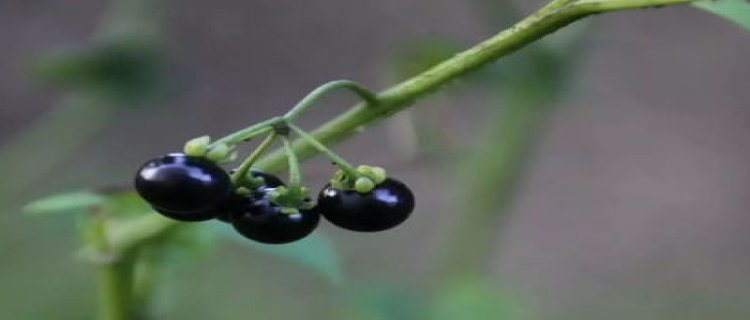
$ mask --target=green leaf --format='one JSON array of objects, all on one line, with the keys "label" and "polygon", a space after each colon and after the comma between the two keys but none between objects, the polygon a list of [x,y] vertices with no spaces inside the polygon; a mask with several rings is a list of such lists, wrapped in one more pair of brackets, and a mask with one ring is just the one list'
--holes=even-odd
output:
[{"label": "green leaf", "polygon": [[36,200],[28,204],[24,208],[24,212],[28,214],[76,214],[85,213],[90,210],[95,209],[114,216],[132,216],[152,212],[150,206],[139,196],[133,191],[123,188],[117,187],[97,190],[83,190],[59,194]]},{"label": "green leaf", "polygon": [[23,209],[24,213],[29,214],[54,214],[77,213],[83,213],[95,206],[101,205],[107,200],[103,196],[91,191],[74,191],[76,192],[64,193],[55,195],[36,200],[26,205]]},{"label": "green leaf", "polygon": [[735,23],[747,31],[750,31],[750,2],[743,0],[705,0],[703,1],[693,2],[692,5],[698,8],[705,10],[721,17]]},{"label": "green leaf", "polygon": [[153,212],[153,210],[146,201],[141,198],[136,192],[128,189],[116,189],[112,190],[101,190],[100,193],[107,200],[101,204],[102,211],[117,217],[122,216],[133,216]]},{"label": "green leaf", "polygon": [[123,102],[130,102],[121,105],[132,106],[150,98],[157,97],[161,94],[168,80],[164,73],[165,65],[163,52],[153,43],[146,39],[133,37],[99,42],[87,47],[70,50],[38,58],[31,71],[36,77],[46,83],[59,86],[64,89],[101,95]]},{"label": "green leaf", "polygon": [[313,271],[335,285],[341,285],[343,282],[343,273],[341,265],[341,261],[332,239],[326,235],[318,231],[299,241],[288,244],[280,245],[272,245],[262,244],[245,238],[240,235],[228,225],[223,223],[218,223],[211,225],[229,240],[247,246],[265,253],[271,254],[296,263]]},{"label": "green leaf", "polygon": [[520,309],[519,304],[509,296],[493,286],[493,282],[487,279],[473,278],[468,278],[443,287],[438,293],[435,298],[431,309],[432,315],[429,319],[438,320],[466,319],[479,320],[505,320],[528,319]]}]

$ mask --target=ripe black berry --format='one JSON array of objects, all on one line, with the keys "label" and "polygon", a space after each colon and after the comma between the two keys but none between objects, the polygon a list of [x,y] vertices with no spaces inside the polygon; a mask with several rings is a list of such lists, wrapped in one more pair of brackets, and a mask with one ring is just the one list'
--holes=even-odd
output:
[{"label": "ripe black berry", "polygon": [[264,184],[259,187],[254,188],[259,191],[262,189],[270,189],[286,185],[281,179],[276,176],[257,169],[250,169],[250,176],[254,178],[263,178]]},{"label": "ripe black berry", "polygon": [[407,219],[414,208],[414,195],[406,185],[399,181],[391,178],[387,179],[376,185],[373,190],[365,193],[359,193],[354,190],[341,190],[328,185],[319,193],[318,204],[318,209],[325,218],[332,223],[342,228],[354,231],[369,232],[381,231],[395,227]]},{"label": "ripe black berry", "polygon": [[168,218],[181,221],[190,222],[196,222],[209,220],[214,218],[222,212],[220,209],[214,209],[214,208],[203,211],[189,212],[175,212],[160,208],[152,206],[153,210],[157,212]]},{"label": "ripe black berry", "polygon": [[[276,176],[257,169],[250,169],[250,176],[254,178],[262,178],[264,183],[251,189],[251,193],[255,196],[258,197],[262,196],[262,193],[274,188],[285,185],[283,181]],[[229,211],[241,204],[246,197],[234,194],[233,194],[219,206],[218,211],[217,219],[224,222],[230,222]],[[234,173],[236,171],[231,169],[230,173]]]},{"label": "ripe black berry", "polygon": [[309,210],[301,209],[294,213],[289,214],[282,212],[282,207],[270,201],[267,193],[258,194],[252,194],[244,199],[234,208],[229,213],[230,220],[234,228],[245,237],[260,242],[270,244],[282,244],[299,240],[310,234],[318,225],[320,218],[315,208]]},{"label": "ripe black berry", "polygon": [[224,170],[213,162],[204,158],[188,156],[178,153],[173,153],[148,161],[139,169],[135,178],[135,186],[138,193],[158,211],[171,218],[184,221],[198,221],[210,219],[216,216],[216,209],[229,195],[231,191],[231,183],[230,178]]}]

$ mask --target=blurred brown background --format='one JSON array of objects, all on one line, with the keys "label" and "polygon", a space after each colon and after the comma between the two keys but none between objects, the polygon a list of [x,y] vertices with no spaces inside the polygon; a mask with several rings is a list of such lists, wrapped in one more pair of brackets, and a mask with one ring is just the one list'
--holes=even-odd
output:
[{"label": "blurred brown background", "polygon": [[[668,8],[599,15],[590,20],[591,37],[574,63],[574,87],[559,104],[540,139],[510,212],[498,227],[491,274],[537,319],[746,319],[750,312],[750,213],[750,90],[750,36],[734,26],[690,7]],[[94,301],[88,266],[71,258],[77,241],[71,220],[21,217],[17,208],[26,201],[55,191],[129,183],[133,169],[147,158],[178,148],[186,139],[207,133],[218,136],[280,113],[315,86],[331,79],[348,78],[380,90],[394,83],[391,56],[404,43],[424,38],[450,37],[466,48],[508,25],[504,20],[492,28],[479,20],[481,6],[465,1],[242,1],[168,1],[164,16],[166,47],[177,82],[174,95],[159,107],[123,108],[74,156],[56,164],[51,172],[1,205],[0,224],[0,316],[4,319],[80,319],[88,317]],[[453,164],[431,153],[413,160],[404,148],[403,125],[397,120],[373,128],[337,148],[354,162],[385,164],[392,174],[411,184],[419,203],[412,219],[398,229],[383,234],[359,235],[323,226],[338,242],[347,276],[365,288],[371,282],[390,281],[423,289],[456,219],[465,212]],[[339,295],[349,289],[337,289],[278,259],[229,245],[199,262],[188,262],[172,276],[181,278],[172,293],[182,292],[177,309],[169,319],[324,318],[340,303]],[[26,67],[39,55],[89,43],[103,17],[105,1],[0,1],[0,147],[12,141],[61,100],[61,91],[36,84]],[[486,111],[499,105],[486,95],[459,89],[432,96],[416,105],[413,119],[440,111],[444,133],[469,140]],[[304,118],[307,128],[330,118],[354,100],[342,93]],[[319,158],[305,167],[311,185],[323,184],[331,169]],[[36,159],[21,157],[26,168],[34,168]],[[64,134],[50,144],[66,142]],[[10,187],[0,179],[1,190]]]}]

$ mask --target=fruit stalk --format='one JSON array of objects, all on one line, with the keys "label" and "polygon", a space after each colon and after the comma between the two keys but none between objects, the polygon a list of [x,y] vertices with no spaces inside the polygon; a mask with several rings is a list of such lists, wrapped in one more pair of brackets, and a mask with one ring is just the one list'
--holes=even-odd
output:
[{"label": "fruit stalk", "polygon": [[377,101],[376,95],[361,85],[355,82],[347,80],[338,80],[336,81],[332,81],[322,85],[312,91],[295,105],[291,110],[284,115],[284,118],[290,121],[294,120],[302,113],[320,99],[325,94],[331,91],[341,88],[349,89],[356,94],[366,102],[371,105],[375,105]]},{"label": "fruit stalk", "polygon": [[246,128],[221,138],[212,143],[212,145],[217,145],[221,143],[231,144],[235,144],[262,134],[273,131],[273,126],[286,121],[281,117],[275,117],[270,119],[254,124]]},{"label": "fruit stalk", "polygon": [[282,140],[284,145],[285,150],[287,153],[288,164],[289,170],[289,188],[292,190],[298,190],[301,186],[301,175],[298,160],[296,156],[289,140],[287,136],[282,136]]},{"label": "fruit stalk", "polygon": [[[353,180],[360,176],[359,172],[349,163],[346,160],[339,156],[314,137],[295,125],[289,123],[288,127],[302,138],[300,139],[310,144],[314,148],[325,155],[350,177]],[[294,148],[293,144],[290,144],[291,152],[294,153],[299,152]]]},{"label": "fruit stalk", "polygon": [[118,261],[102,263],[99,268],[99,295],[100,301],[99,320],[131,320],[133,308],[132,303],[132,287],[133,261],[130,259],[118,259]]},{"label": "fruit stalk", "polygon": [[231,178],[234,186],[241,186],[245,181],[248,172],[252,166],[257,160],[273,143],[276,139],[278,135],[274,132],[271,132],[258,146],[238,168]]}]

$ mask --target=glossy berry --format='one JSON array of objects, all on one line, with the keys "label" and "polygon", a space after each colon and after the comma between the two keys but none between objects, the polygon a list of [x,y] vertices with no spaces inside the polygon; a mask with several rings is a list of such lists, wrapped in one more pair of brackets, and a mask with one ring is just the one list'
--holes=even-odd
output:
[{"label": "glossy berry", "polygon": [[270,201],[267,192],[260,194],[253,194],[245,198],[234,208],[229,213],[229,218],[234,228],[245,237],[260,242],[270,244],[282,244],[299,240],[310,234],[318,225],[320,218],[315,208],[309,210],[299,209],[298,213],[287,214],[282,212],[282,207]]},{"label": "glossy berry", "polygon": [[410,215],[414,207],[414,197],[412,191],[403,183],[390,177],[376,185],[373,190],[365,193],[359,193],[354,190],[341,190],[328,185],[320,192],[318,200],[318,209],[325,218],[336,226],[353,231],[370,232],[380,231],[392,228],[404,222]]},{"label": "glossy berry", "polygon": [[251,177],[255,178],[262,177],[265,185],[256,188],[256,190],[261,189],[270,189],[286,185],[280,178],[276,176],[257,169],[251,169],[250,172]]},{"label": "glossy berry", "polygon": [[160,208],[156,207],[152,207],[155,211],[168,218],[181,221],[190,222],[196,222],[209,220],[217,217],[217,215],[220,215],[222,211],[218,208],[214,208],[202,211],[190,212],[175,212]]},{"label": "glossy berry", "polygon": [[213,162],[204,158],[189,156],[178,153],[173,153],[148,161],[139,169],[135,178],[135,186],[138,193],[158,211],[171,218],[184,221],[197,221],[206,220],[216,216],[215,210],[231,193],[231,183],[230,178],[224,170]]},{"label": "glossy berry", "polygon": [[[251,192],[257,197],[262,196],[262,193],[267,191],[270,189],[286,185],[281,179],[276,176],[257,169],[250,169],[250,176],[255,178],[259,177],[263,178],[264,184],[256,187]],[[246,197],[235,194],[233,194],[219,206],[218,211],[217,219],[224,222],[230,222],[229,211],[238,206]],[[229,172],[233,174],[235,171],[234,169]]]}]

